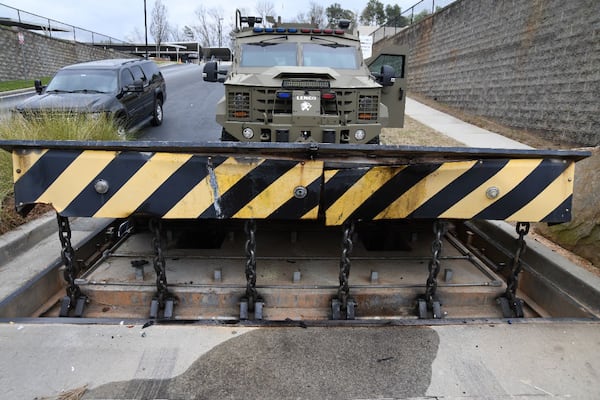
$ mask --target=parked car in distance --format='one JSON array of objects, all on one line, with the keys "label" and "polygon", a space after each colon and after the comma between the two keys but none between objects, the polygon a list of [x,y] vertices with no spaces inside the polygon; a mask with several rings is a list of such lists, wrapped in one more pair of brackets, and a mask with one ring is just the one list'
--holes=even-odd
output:
[{"label": "parked car in distance", "polygon": [[155,126],[161,125],[164,117],[163,108],[167,96],[164,78],[157,65],[152,60],[128,59],[107,59],[70,65],[60,69],[45,88],[38,79],[35,84],[38,96],[32,96],[16,106],[15,110],[28,118],[35,118],[43,114],[59,114],[84,113],[94,117],[104,116],[114,118],[119,130],[119,135],[149,122]]}]

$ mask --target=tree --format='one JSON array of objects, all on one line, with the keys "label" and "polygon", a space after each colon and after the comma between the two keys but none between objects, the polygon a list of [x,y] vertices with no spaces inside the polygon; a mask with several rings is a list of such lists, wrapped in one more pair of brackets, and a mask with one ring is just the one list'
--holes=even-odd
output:
[{"label": "tree", "polygon": [[299,13],[296,18],[297,22],[315,24],[317,27],[322,28],[326,26],[327,16],[326,16],[324,7],[319,4],[315,2],[311,1],[309,5],[309,9],[307,13]]},{"label": "tree", "polygon": [[360,22],[365,25],[384,25],[386,17],[384,7],[382,2],[378,0],[369,0],[366,7],[362,12],[360,16]]},{"label": "tree", "polygon": [[393,6],[391,5],[386,5],[385,9],[386,21],[386,26],[401,27],[405,26],[409,24],[409,22],[406,18],[401,15],[402,12],[400,7],[397,4]]},{"label": "tree", "polygon": [[201,43],[202,47],[222,47],[223,43],[223,38],[227,36],[223,31],[223,11],[218,8],[211,8],[207,9],[203,6],[199,6],[196,10],[195,13],[199,21],[199,24],[192,27]]},{"label": "tree", "polygon": [[334,3],[326,8],[326,15],[328,22],[328,27],[332,28],[337,26],[338,22],[343,19],[352,21],[354,25],[356,22],[356,15],[352,10],[343,9],[339,3]]},{"label": "tree", "polygon": [[182,35],[185,39],[187,41],[191,41],[195,40],[195,36],[194,31],[187,25],[183,27],[182,31]]},{"label": "tree", "polygon": [[160,47],[163,42],[167,41],[170,33],[170,29],[168,21],[167,12],[166,6],[162,4],[162,0],[156,0],[154,7],[151,13],[151,19],[150,30],[151,34],[154,38],[157,49],[157,56],[160,57]]},{"label": "tree", "polygon": [[430,13],[426,10],[424,10],[414,16],[414,21],[412,22],[416,23],[424,19],[430,15]]},{"label": "tree", "polygon": [[256,7],[257,16],[263,17],[262,18],[262,24],[267,27],[267,20],[267,16],[277,17],[273,14],[275,14],[275,7],[273,3],[268,1],[258,1]]},{"label": "tree", "polygon": [[143,43],[144,41],[144,35],[137,26],[136,28],[135,26],[134,30],[129,33],[126,37],[126,41],[133,43]]}]

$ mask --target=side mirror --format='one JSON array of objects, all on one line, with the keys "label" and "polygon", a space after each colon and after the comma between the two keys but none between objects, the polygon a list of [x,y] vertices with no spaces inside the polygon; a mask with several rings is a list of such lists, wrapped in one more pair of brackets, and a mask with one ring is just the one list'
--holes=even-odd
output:
[{"label": "side mirror", "polygon": [[44,87],[42,84],[41,80],[37,79],[34,82],[35,91],[36,91],[38,95],[41,94],[44,88]]},{"label": "side mirror", "polygon": [[203,80],[209,82],[217,82],[218,80],[218,69],[217,62],[207,62],[204,67],[203,72]]},{"label": "side mirror", "polygon": [[393,86],[395,81],[395,72],[394,68],[388,65],[382,65],[380,73],[374,75],[378,83],[385,87],[389,86]]},{"label": "side mirror", "polygon": [[128,85],[126,89],[130,92],[143,92],[143,81],[141,80],[137,80],[132,84]]}]

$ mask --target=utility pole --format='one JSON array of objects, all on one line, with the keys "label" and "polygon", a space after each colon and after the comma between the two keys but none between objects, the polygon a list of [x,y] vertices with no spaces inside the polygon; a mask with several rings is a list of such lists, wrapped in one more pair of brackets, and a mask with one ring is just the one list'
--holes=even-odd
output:
[{"label": "utility pole", "polygon": [[147,21],[146,0],[144,0],[144,16],[145,36],[145,58],[146,60],[149,58],[148,55],[148,47],[147,22]]}]

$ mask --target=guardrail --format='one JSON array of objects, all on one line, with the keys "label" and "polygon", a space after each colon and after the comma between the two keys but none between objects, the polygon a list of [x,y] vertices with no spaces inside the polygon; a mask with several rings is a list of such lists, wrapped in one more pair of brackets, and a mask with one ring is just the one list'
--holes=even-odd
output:
[{"label": "guardrail", "polygon": [[439,5],[445,6],[455,0],[448,1],[440,0],[419,0],[419,1],[401,12],[400,16],[392,20],[387,21],[386,23],[371,34],[374,43],[386,38],[394,35],[408,26],[418,21],[424,16],[432,14],[436,11],[436,4]]},{"label": "guardrail", "polygon": [[0,3],[0,25],[17,26],[29,30],[40,31],[49,37],[89,44],[127,44],[128,42],[95,32],[35,14]]}]

